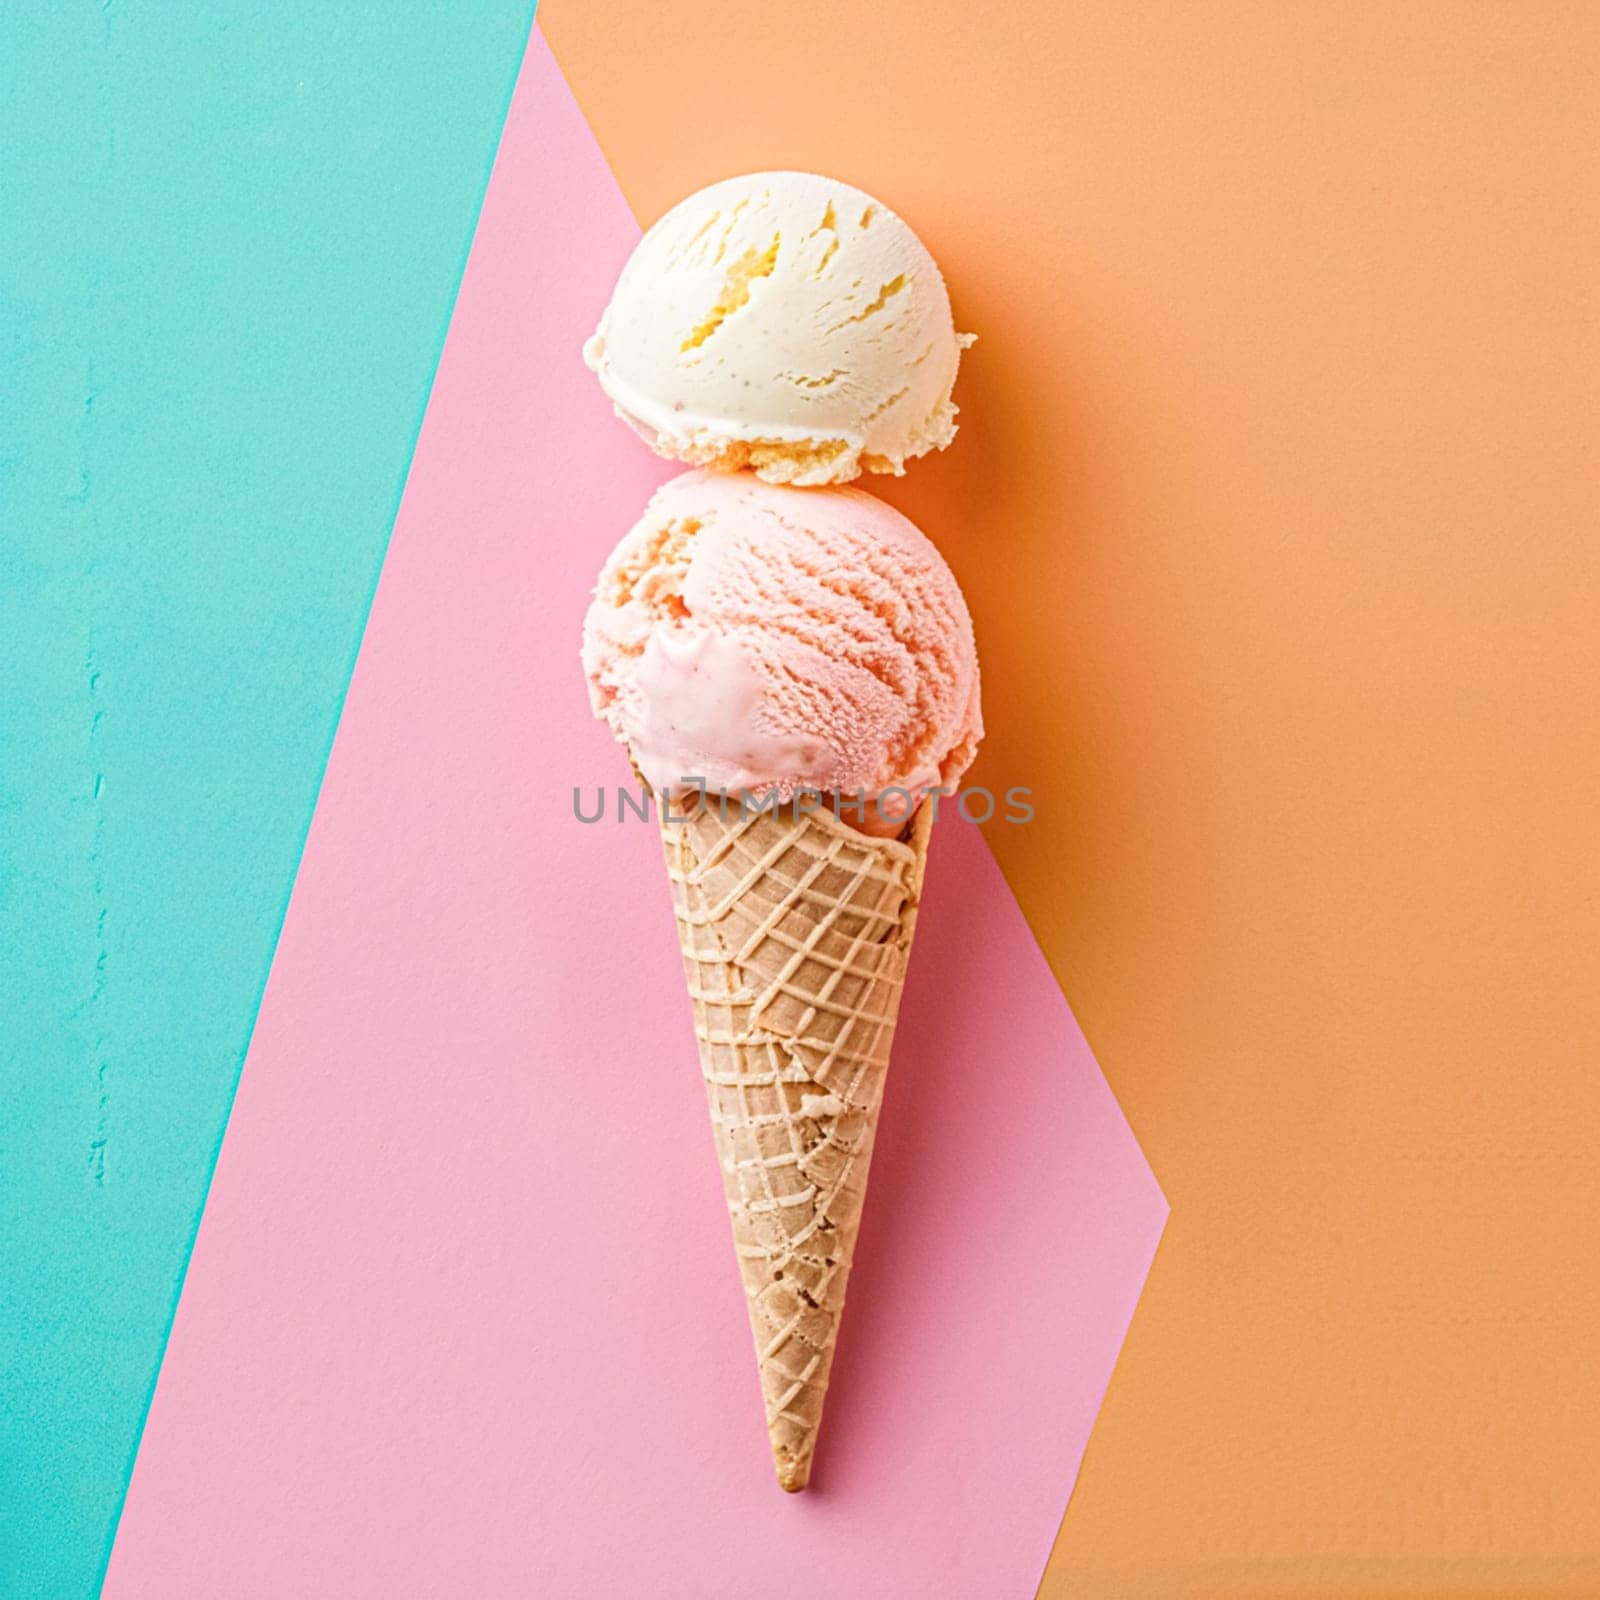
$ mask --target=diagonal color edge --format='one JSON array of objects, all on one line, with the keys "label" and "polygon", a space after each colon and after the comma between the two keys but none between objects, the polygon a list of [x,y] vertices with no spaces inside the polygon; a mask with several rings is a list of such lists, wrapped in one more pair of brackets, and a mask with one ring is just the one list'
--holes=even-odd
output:
[{"label": "diagonal color edge", "polygon": [[91,1592],[125,1488],[138,1433],[410,453],[529,18],[525,0],[457,19],[377,18],[327,6],[215,7],[180,22],[142,8],[38,8],[4,17],[8,57],[26,67],[4,109],[17,158],[7,173],[3,481],[8,531],[3,607],[15,681],[1,703],[0,958],[12,996],[0,1042],[0,1168],[0,1591],[65,1595]]},{"label": "diagonal color edge", "polygon": [[[584,712],[568,635],[596,561],[660,472],[619,434],[575,359],[597,292],[637,234],[542,42],[535,37],[493,181],[188,1282],[107,1582],[109,1593],[170,1593],[175,1580],[267,1594],[315,1581],[367,1594],[399,1583],[469,1582],[475,1593],[520,1593],[533,1578],[591,1586],[664,1572],[704,1591],[694,1507],[722,1506],[718,1558],[745,1570],[782,1543],[829,1554],[839,1592],[962,1593],[1000,1573],[1008,1593],[1032,1586],[1153,1248],[1166,1207],[991,858],[976,833],[954,830],[930,880],[929,925],[902,1043],[916,1072],[899,1073],[860,1266],[873,1290],[852,1297],[847,1374],[835,1385],[833,1489],[775,1523],[765,1473],[750,1473],[748,1409],[709,1373],[748,1364],[726,1269],[725,1219],[708,1184],[703,1109],[653,1084],[641,1097],[637,1074],[669,1068],[675,1036],[693,1063],[654,841],[610,832],[601,839],[544,809],[552,775],[531,764],[534,747],[605,773],[616,755]],[[680,1347],[701,1375],[653,1389],[645,1412],[628,1351]],[[623,1212],[603,1204],[607,1170],[641,1169],[661,1184],[662,1204]],[[587,988],[608,952],[632,951],[627,998]],[[616,1455],[648,1414],[649,1493]],[[630,1321],[620,1285],[647,1287],[645,1326]],[[1046,1336],[1014,1304],[1025,1289],[1047,1316]],[[965,1474],[978,1486],[962,1517],[949,1502]],[[667,1040],[667,1062],[639,1058],[639,1038]],[[1015,1456],[1060,1467],[1015,1482]],[[961,1292],[930,1301],[917,1288],[949,1279]],[[957,1393],[954,1409],[913,1400]]]}]

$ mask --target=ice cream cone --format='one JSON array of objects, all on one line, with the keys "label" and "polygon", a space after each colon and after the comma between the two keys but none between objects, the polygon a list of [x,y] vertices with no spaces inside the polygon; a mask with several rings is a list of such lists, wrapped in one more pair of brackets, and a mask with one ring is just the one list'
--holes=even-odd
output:
[{"label": "ice cream cone", "polygon": [[807,1486],[853,1256],[906,965],[915,925],[931,822],[931,804],[921,806],[904,841],[869,838],[824,809],[804,815],[748,810],[712,798],[672,807],[661,823],[713,1130],[748,1305],[778,1482],[788,1492]]}]

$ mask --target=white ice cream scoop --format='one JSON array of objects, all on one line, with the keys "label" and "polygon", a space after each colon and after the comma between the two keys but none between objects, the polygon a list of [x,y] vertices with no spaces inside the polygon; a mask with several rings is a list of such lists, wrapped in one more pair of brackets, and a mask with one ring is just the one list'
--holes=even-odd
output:
[{"label": "white ice cream scoop", "polygon": [[956,430],[952,393],[961,351],[972,337],[955,332],[945,283],[933,258],[905,222],[874,198],[840,181],[810,174],[778,171],[733,178],[704,189],[675,206],[648,231],[627,263],[585,356],[620,415],[663,456],[699,465],[752,469],[771,482],[809,485],[846,482],[865,472],[902,473],[907,460],[948,445]]}]

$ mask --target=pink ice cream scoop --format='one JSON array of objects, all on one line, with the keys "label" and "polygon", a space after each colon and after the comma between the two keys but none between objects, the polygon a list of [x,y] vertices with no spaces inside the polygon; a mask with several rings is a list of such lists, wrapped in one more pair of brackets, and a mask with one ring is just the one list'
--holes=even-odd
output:
[{"label": "pink ice cream scoop", "polygon": [[978,668],[969,613],[954,576],[928,538],[895,509],[859,490],[782,488],[749,475],[690,471],[665,483],[604,565],[583,627],[583,662],[596,714],[606,720],[656,793],[676,794],[704,788],[787,800],[803,789],[868,802],[864,826],[873,827],[880,794],[884,817],[904,816],[908,803],[897,794],[957,784],[982,737]]}]

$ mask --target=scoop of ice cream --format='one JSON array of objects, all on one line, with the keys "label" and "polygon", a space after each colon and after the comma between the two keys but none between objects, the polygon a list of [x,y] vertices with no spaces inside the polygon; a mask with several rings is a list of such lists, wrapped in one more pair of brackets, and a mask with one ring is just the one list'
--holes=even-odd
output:
[{"label": "scoop of ice cream", "polygon": [[719,468],[750,467],[767,481],[811,485],[846,482],[864,471],[902,473],[905,461],[949,444],[957,428],[951,394],[966,336],[955,332],[945,284],[936,263],[907,224],[881,203],[847,184],[811,174],[779,172],[732,178],[693,194],[662,217],[636,246],[584,356],[621,415],[663,456]]},{"label": "scoop of ice cream", "polygon": [[[664,485],[604,565],[584,624],[583,661],[595,713],[607,721],[655,792],[679,795],[699,787],[787,800],[803,789],[867,800],[871,812],[885,790],[918,791],[959,782],[982,736],[978,669],[970,618],[955,578],[935,548],[909,520],[883,502],[854,489],[801,490],[767,484],[751,476],[690,471]],[[882,813],[892,818],[907,806],[894,795],[886,798]]]}]

